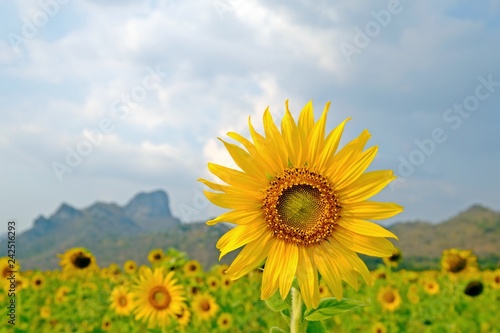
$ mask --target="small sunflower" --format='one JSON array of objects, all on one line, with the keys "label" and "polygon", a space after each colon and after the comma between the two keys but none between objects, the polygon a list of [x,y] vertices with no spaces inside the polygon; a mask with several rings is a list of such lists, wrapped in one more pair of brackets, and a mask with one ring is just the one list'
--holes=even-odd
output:
[{"label": "small sunflower", "polygon": [[454,248],[452,249],[444,250],[442,256],[441,265],[444,271],[454,274],[473,271],[477,270],[477,258],[471,251],[465,250],[459,250]]},{"label": "small sunflower", "polygon": [[45,319],[46,319],[50,318],[51,314],[51,310],[49,306],[48,306],[45,305],[40,307],[40,318]]},{"label": "small sunflower", "polygon": [[415,284],[411,284],[409,288],[408,287],[407,297],[410,303],[412,304],[416,304],[420,302],[420,299],[418,294],[419,290],[418,286]]},{"label": "small sunflower", "polygon": [[230,277],[227,276],[223,276],[221,279],[221,287],[222,289],[227,291],[230,290],[231,286],[233,283],[233,282]]},{"label": "small sunflower", "polygon": [[60,286],[56,292],[55,296],[55,300],[57,304],[59,304],[63,303],[67,300],[67,296],[66,295],[72,290],[67,286]]},{"label": "small sunflower", "polygon": [[109,331],[112,327],[112,323],[110,319],[111,318],[106,317],[102,319],[101,328],[104,331]]},{"label": "small sunflower", "polygon": [[497,269],[491,273],[490,278],[490,283],[493,289],[497,290],[500,289],[500,269]]},{"label": "small sunflower", "polygon": [[110,296],[111,304],[110,306],[118,315],[125,316],[130,314],[134,307],[132,296],[126,286],[118,286],[113,289]]},{"label": "small sunflower", "polygon": [[440,289],[440,287],[437,281],[432,279],[430,279],[423,282],[424,291],[428,294],[431,295],[435,295],[439,293]]},{"label": "small sunflower", "polygon": [[209,289],[213,291],[214,291],[218,290],[220,286],[220,282],[219,279],[215,276],[208,276],[206,280],[206,283]]},{"label": "small sunflower", "polygon": [[136,307],[134,311],[136,320],[148,321],[148,327],[162,327],[168,325],[172,318],[176,318],[176,315],[182,313],[182,307],[185,306],[184,299],[185,301],[183,286],[179,285],[174,277],[174,272],[169,272],[165,277],[163,269],[157,268],[153,270],[147,270],[141,275],[137,281],[136,286],[132,294]]},{"label": "small sunflower", "polygon": [[185,304],[182,308],[181,312],[176,314],[177,321],[180,326],[182,327],[186,327],[189,323],[191,316],[191,314],[188,309],[186,305]]},{"label": "small sunflower", "polygon": [[183,266],[183,270],[186,276],[194,276],[200,274],[202,271],[201,265],[198,261],[194,260],[189,260],[191,261],[187,261]]},{"label": "small sunflower", "polygon": [[215,299],[209,294],[198,294],[194,296],[192,304],[192,310],[195,315],[203,321],[208,320],[215,316],[215,315],[219,309],[219,307],[215,301]]},{"label": "small sunflower", "polygon": [[377,298],[383,309],[392,312],[399,308],[401,304],[401,297],[399,293],[395,288],[388,286],[389,287],[384,287],[380,289],[378,293]]},{"label": "small sunflower", "polygon": [[392,267],[397,267],[402,258],[402,254],[400,249],[396,247],[395,247],[392,252],[391,256],[387,257],[384,257],[383,260],[386,265]]},{"label": "small sunflower", "polygon": [[230,313],[224,312],[225,313],[221,313],[217,320],[217,323],[218,331],[227,331],[231,329],[232,328],[233,320],[232,316]]},{"label": "small sunflower", "polygon": [[148,255],[148,261],[152,264],[156,264],[162,261],[162,260],[165,256],[164,251],[161,249],[152,249]]},{"label": "small sunflower", "polygon": [[98,269],[95,259],[91,252],[84,248],[74,248],[67,251],[63,254],[58,256],[61,258],[60,264],[62,268],[63,272],[70,274],[91,273]]},{"label": "small sunflower", "polygon": [[318,271],[337,299],[342,299],[342,279],[357,290],[358,284],[357,272],[370,284],[371,276],[366,266],[356,253],[382,257],[391,256],[394,246],[386,237],[397,238],[394,234],[378,225],[366,220],[379,220],[391,217],[401,212],[403,208],[397,204],[367,200],[396,178],[390,170],[365,172],[377,153],[377,146],[363,150],[371,134],[366,131],[337,152],[341,136],[347,119],[325,137],[325,129],[329,103],[316,123],[311,101],[304,107],[296,123],[288,109],[287,101],[285,114],[281,124],[280,132],[267,108],[263,118],[265,135],[258,134],[249,121],[252,142],[239,134],[231,132],[227,135],[240,143],[244,148],[221,140],[240,170],[209,163],[207,168],[226,184],[219,184],[203,179],[199,180],[215,192],[205,191],[205,195],[213,204],[232,210],[206,223],[210,226],[223,221],[233,223],[237,226],[228,232],[216,244],[222,256],[244,246],[227,271],[234,280],[247,274],[266,260],[262,280],[261,299],[267,299],[278,290],[284,300],[296,276],[305,303],[308,308],[315,308],[319,305]]},{"label": "small sunflower", "polygon": [[13,274],[18,274],[20,270],[20,267],[17,260],[14,262],[8,257],[1,257],[0,260],[0,287],[9,284],[9,280],[6,279]]},{"label": "small sunflower", "polygon": [[320,281],[319,286],[319,295],[321,299],[331,297],[331,293],[327,286],[325,285],[323,281]]},{"label": "small sunflower", "polygon": [[380,322],[376,322],[376,323],[372,325],[371,329],[371,333],[387,333],[387,329],[385,325],[384,324]]},{"label": "small sunflower", "polygon": [[39,290],[43,288],[45,284],[45,280],[44,276],[40,273],[35,273],[31,278],[31,287],[35,290]]},{"label": "small sunflower", "polygon": [[137,265],[135,261],[133,260],[128,260],[124,263],[123,268],[123,270],[128,274],[134,274],[137,270]]}]

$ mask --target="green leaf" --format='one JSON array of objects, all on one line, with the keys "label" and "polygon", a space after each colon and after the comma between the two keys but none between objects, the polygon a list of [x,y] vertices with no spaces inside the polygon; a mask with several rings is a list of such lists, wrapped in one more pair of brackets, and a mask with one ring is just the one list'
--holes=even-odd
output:
[{"label": "green leaf", "polygon": [[307,310],[304,316],[306,320],[311,321],[317,321],[324,320],[330,318],[334,315],[346,312],[362,306],[366,306],[368,304],[355,300],[343,298],[340,302],[335,298],[326,298],[321,300],[319,305],[317,309],[313,309]]},{"label": "green leaf", "polygon": [[291,299],[290,292],[288,295],[285,299],[286,300],[282,300],[280,295],[279,292],[275,292],[272,296],[265,301],[268,307],[274,311],[279,312],[286,309],[290,309]]},{"label": "green leaf", "polygon": [[286,333],[286,331],[278,327],[274,326],[272,328],[271,326],[270,333]]},{"label": "green leaf", "polygon": [[309,323],[308,324],[306,332],[309,333],[325,333],[327,332],[323,324],[319,321],[312,321]]}]

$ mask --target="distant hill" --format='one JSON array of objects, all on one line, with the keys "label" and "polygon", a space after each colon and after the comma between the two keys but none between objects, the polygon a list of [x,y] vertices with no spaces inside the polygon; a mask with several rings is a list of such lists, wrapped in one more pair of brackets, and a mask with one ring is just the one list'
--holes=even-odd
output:
[{"label": "distant hill", "polygon": [[[139,193],[122,207],[113,203],[98,202],[80,211],[64,202],[55,213],[48,217],[41,216],[36,219],[33,227],[17,237],[17,257],[20,261],[23,269],[54,269],[59,267],[59,259],[56,255],[74,247],[86,247],[94,254],[100,267],[104,267],[112,263],[121,264],[130,258],[141,264],[147,263],[147,255],[153,248],[174,248],[187,254],[189,258],[196,259],[206,268],[218,263],[219,252],[215,247],[216,242],[228,230],[228,226],[222,224],[212,227],[207,226],[204,222],[184,224],[170,214],[168,195],[163,191],[159,190],[148,193]],[[481,264],[489,266],[500,266],[500,213],[481,206],[475,205],[452,218],[439,224],[417,221],[394,224],[388,228],[399,236],[399,241],[393,242],[402,250],[403,256],[402,268],[417,269],[438,268],[442,250],[453,247],[472,250],[479,258]],[[382,261],[374,258],[362,257],[371,269]],[[237,253],[230,253],[221,262],[230,263]]]},{"label": "distant hill", "polygon": [[500,266],[500,213],[479,205],[475,205],[446,221],[436,224],[419,221],[393,224],[389,229],[399,237],[399,242],[394,242],[402,251],[407,267],[416,268],[438,267],[438,262],[441,257],[442,251],[452,247],[471,250],[479,257],[481,263],[488,266]]}]

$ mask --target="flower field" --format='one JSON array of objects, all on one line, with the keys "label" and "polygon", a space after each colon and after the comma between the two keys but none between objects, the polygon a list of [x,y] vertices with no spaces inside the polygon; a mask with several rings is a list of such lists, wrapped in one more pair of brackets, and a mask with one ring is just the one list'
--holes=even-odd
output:
[{"label": "flower field", "polygon": [[[228,266],[215,266],[203,271],[199,263],[172,249],[165,253],[160,249],[151,250],[149,257],[150,265],[137,266],[133,261],[101,268],[92,254],[84,249],[75,248],[61,255],[61,269],[49,271],[23,271],[21,266],[16,276],[15,297],[15,326],[8,323],[9,310],[6,306],[10,303],[7,257],[1,258],[2,280],[4,292],[0,293],[0,299],[4,313],[0,332],[239,332],[268,332],[275,326],[287,332],[289,323],[286,306],[277,293],[267,301],[260,301],[259,293],[263,273],[258,269],[235,281],[230,280],[224,273]],[[361,283],[358,292],[344,284],[346,308],[339,306],[333,314],[316,312],[312,319],[320,319],[328,332],[499,332],[498,315],[500,300],[500,269],[484,271],[474,269],[474,260],[462,260],[455,249],[443,253],[443,271],[394,271],[399,255],[394,256],[395,262],[387,261],[385,266],[371,272],[373,282],[371,287]],[[321,299],[333,297],[327,287],[320,281],[319,290]],[[271,311],[280,305],[283,313]],[[309,332],[315,332],[314,326],[310,326]]]}]

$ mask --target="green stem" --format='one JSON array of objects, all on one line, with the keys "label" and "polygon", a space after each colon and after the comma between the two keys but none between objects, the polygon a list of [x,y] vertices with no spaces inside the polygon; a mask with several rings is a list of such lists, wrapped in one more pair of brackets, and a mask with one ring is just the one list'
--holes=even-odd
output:
[{"label": "green stem", "polygon": [[302,297],[300,291],[293,287],[292,288],[292,304],[290,332],[293,333],[303,333],[302,316],[302,308],[303,302]]}]

